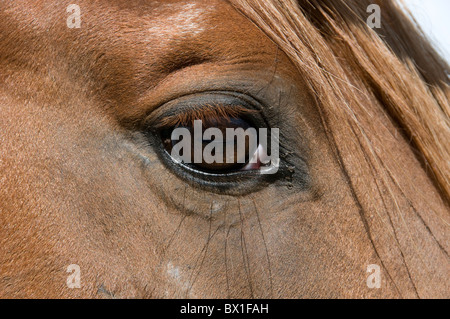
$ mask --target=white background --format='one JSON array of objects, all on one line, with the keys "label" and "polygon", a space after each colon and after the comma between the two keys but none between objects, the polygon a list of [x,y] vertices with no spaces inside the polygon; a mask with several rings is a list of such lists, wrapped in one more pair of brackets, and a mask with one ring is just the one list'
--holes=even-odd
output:
[{"label": "white background", "polygon": [[438,50],[447,60],[450,64],[450,0],[403,0],[403,3],[408,7],[423,30],[431,40],[431,41]]}]

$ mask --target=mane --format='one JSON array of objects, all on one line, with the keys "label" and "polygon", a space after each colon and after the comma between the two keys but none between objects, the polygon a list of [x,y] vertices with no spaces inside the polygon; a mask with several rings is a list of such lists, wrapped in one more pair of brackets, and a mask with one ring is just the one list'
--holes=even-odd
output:
[{"label": "mane", "polygon": [[[450,196],[450,138],[449,103],[450,93],[449,80],[450,68],[435,50],[407,11],[394,1],[352,0],[305,0],[295,1],[257,0],[253,1],[229,0],[232,4],[271,38],[296,66],[316,99],[325,120],[325,124],[344,119],[350,129],[367,151],[366,157],[374,167],[383,165],[365,130],[370,123],[369,118],[376,108],[382,109],[411,143],[412,148],[439,190],[442,197],[448,203]],[[382,23],[381,29],[370,29],[366,22],[368,15],[366,8],[375,1],[381,7]]]}]

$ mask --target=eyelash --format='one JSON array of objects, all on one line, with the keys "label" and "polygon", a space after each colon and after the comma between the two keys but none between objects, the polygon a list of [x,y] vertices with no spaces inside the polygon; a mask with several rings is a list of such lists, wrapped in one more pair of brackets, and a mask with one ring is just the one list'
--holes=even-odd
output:
[{"label": "eyelash", "polygon": [[199,106],[192,109],[162,118],[155,126],[156,129],[161,129],[179,126],[193,125],[194,120],[201,120],[205,122],[213,120],[230,119],[246,118],[253,114],[258,113],[258,111],[249,109],[242,106],[228,106],[216,104],[208,104]]}]

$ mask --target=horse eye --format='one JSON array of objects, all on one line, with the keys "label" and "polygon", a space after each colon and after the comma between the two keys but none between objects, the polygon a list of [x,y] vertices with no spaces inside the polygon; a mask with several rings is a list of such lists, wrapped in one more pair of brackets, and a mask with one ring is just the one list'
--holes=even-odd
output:
[{"label": "horse eye", "polygon": [[258,143],[258,130],[254,127],[247,120],[240,118],[228,118],[224,117],[202,120],[196,120],[190,125],[172,127],[163,129],[160,135],[166,152],[171,156],[174,161],[179,162],[199,172],[215,174],[227,174],[227,173],[259,169],[261,165],[258,160],[258,153],[261,149]]}]

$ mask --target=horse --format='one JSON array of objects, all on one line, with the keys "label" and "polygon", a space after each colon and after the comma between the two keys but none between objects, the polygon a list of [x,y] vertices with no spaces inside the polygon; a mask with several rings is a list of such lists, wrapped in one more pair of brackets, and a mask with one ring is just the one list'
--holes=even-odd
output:
[{"label": "horse", "polygon": [[[449,207],[450,191],[449,68],[404,8],[392,0],[239,0],[179,1],[123,0],[75,1],[0,1],[0,298],[449,298]],[[210,128],[221,123],[279,130],[279,167],[274,174],[260,174],[261,164],[251,166],[196,163],[189,166],[174,160],[168,150],[174,129],[200,119],[208,120]],[[368,24],[373,3],[379,11],[379,26]]]}]

